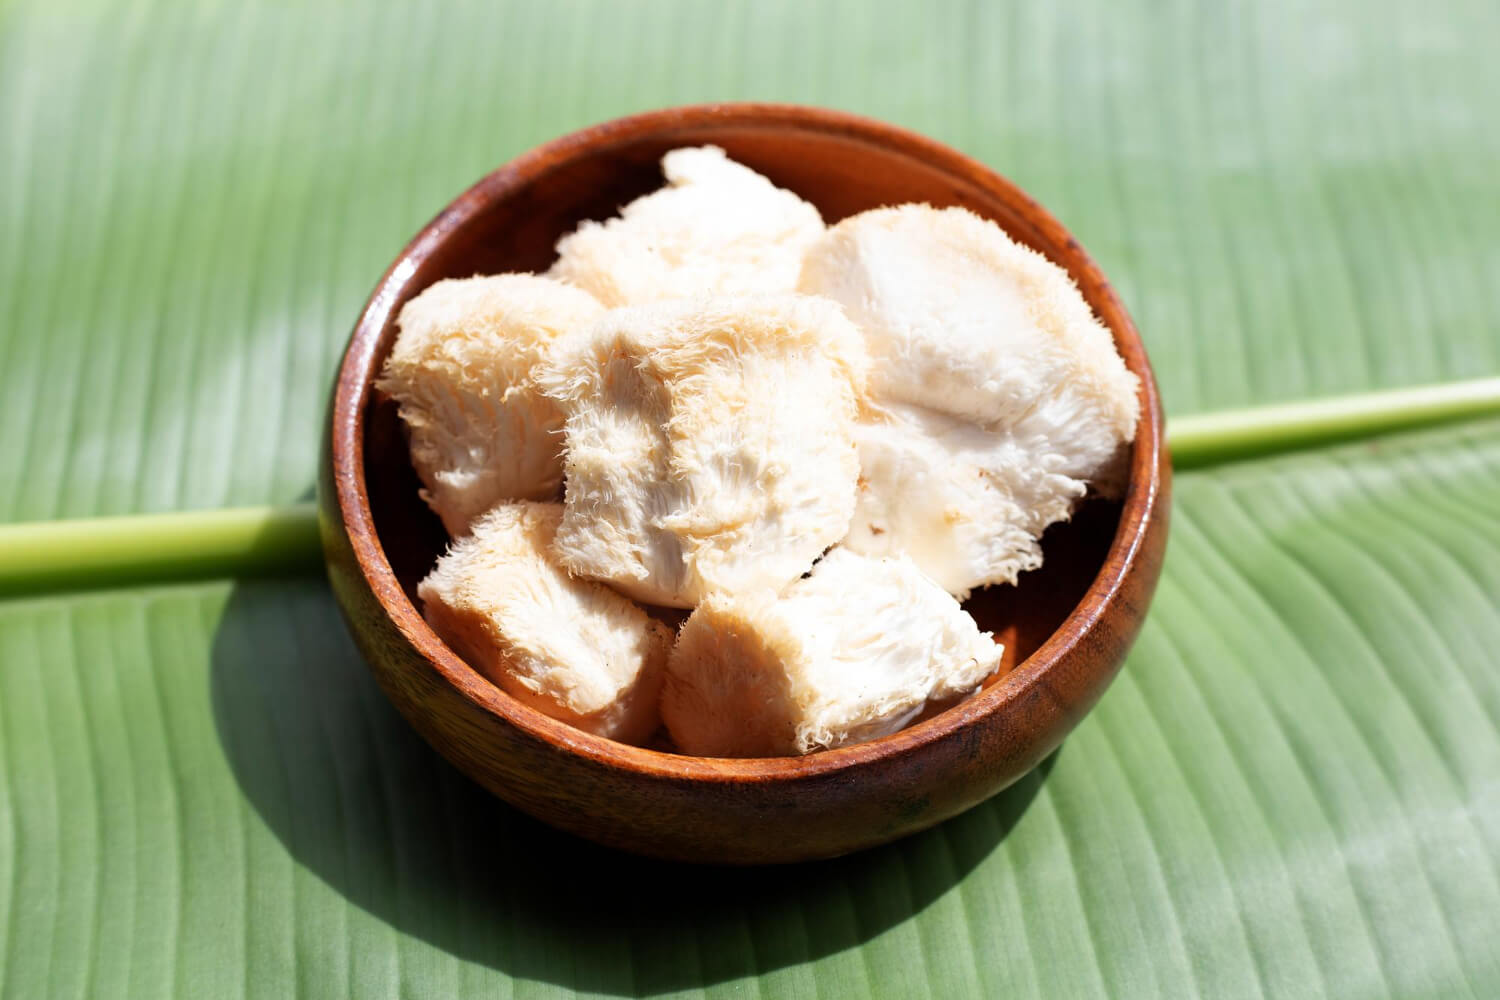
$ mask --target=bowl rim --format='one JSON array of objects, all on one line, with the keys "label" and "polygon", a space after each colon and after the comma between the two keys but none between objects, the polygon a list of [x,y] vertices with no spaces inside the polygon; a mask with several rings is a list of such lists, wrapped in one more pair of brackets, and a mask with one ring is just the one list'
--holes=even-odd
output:
[{"label": "bowl rim", "polygon": [[[634,114],[592,125],[532,148],[485,175],[440,211],[403,249],[382,276],[359,316],[339,366],[327,433],[335,502],[363,581],[402,636],[448,684],[479,709],[534,738],[589,759],[598,765],[663,779],[737,783],[825,777],[879,760],[901,757],[945,738],[1031,694],[1072,650],[1085,640],[1117,597],[1138,560],[1161,495],[1164,424],[1156,384],[1137,329],[1099,268],[1061,223],[1008,179],[955,149],[904,128],[843,111],[783,103],[737,102],[679,106]],[[365,416],[373,387],[374,360],[381,334],[418,265],[439,248],[448,235],[494,200],[524,186],[583,151],[710,125],[764,129],[784,128],[833,135],[881,147],[931,165],[1012,206],[1042,241],[1064,249],[1075,258],[1067,269],[1077,284],[1092,286],[1099,315],[1129,367],[1139,378],[1140,413],[1119,523],[1100,570],[1079,602],[1042,645],[999,680],[949,709],[895,733],[869,741],[795,757],[720,758],[691,756],[629,745],[584,732],[521,703],[479,674],[441,640],[406,594],[384,553],[369,504],[364,471]]]}]

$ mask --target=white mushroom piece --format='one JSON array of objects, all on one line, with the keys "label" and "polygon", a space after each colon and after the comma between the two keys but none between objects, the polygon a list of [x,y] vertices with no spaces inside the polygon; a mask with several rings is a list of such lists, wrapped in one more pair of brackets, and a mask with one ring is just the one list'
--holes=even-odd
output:
[{"label": "white mushroom piece", "polygon": [[1118,492],[1138,416],[1137,381],[1066,272],[967,210],[910,205],[860,213],[831,228],[806,256],[799,288],[837,301],[864,334],[871,361],[871,413],[858,430],[862,480],[859,502],[845,546],[870,555],[905,553],[948,591],[961,597],[986,583],[1014,583],[1019,573],[1041,565],[1040,536],[1048,525],[1067,518],[1091,485],[1105,496]]},{"label": "white mushroom piece", "polygon": [[686,300],[613,310],[592,329],[561,343],[537,378],[566,414],[566,510],[555,541],[558,558],[571,572],[608,582],[626,594],[652,604],[690,608],[712,592],[776,591],[806,571],[824,550],[846,534],[854,507],[858,462],[852,434],[867,367],[860,336],[835,305],[822,299],[786,295]]},{"label": "white mushroom piece", "polygon": [[558,259],[548,274],[586,290],[610,307],[713,293],[730,295],[795,291],[805,249],[825,231],[817,208],[745,166],[730,160],[718,146],[674,149],[662,158],[667,185],[624,206],[618,217],[602,222],[586,221],[557,244]]},{"label": "white mushroom piece", "polygon": [[716,595],[705,600],[689,617],[670,656],[662,697],[662,718],[677,746],[686,753],[711,756],[785,756],[860,742],[892,733],[911,722],[928,704],[971,693],[998,667],[1003,647],[979,628],[958,603],[905,557],[871,558],[836,547],[805,577],[791,584],[781,595]]},{"label": "white mushroom piece", "polygon": [[406,304],[398,316],[399,335],[376,386],[398,402],[400,415],[408,428],[413,466],[424,485],[422,495],[455,539],[466,533],[472,520],[502,500],[552,500],[561,486],[561,411],[538,391],[532,375],[553,341],[562,334],[591,324],[605,309],[587,293],[552,280],[528,274],[507,274],[436,282]]},{"label": "white mushroom piece", "polygon": [[672,642],[672,632],[631,601],[599,583],[574,578],[556,564],[550,550],[563,509],[557,503],[517,503],[498,506],[474,522],[472,534],[456,542],[417,589],[427,621],[441,637],[473,667],[511,695],[547,715],[594,734],[629,743],[642,743],[659,728],[658,702],[665,661]]}]

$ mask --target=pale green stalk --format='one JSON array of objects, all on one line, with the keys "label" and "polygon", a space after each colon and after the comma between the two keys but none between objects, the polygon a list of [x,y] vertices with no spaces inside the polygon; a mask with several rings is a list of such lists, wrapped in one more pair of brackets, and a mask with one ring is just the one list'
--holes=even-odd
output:
[{"label": "pale green stalk", "polygon": [[41,522],[0,524],[0,594],[28,593],[67,587],[92,587],[125,582],[316,570],[321,564],[316,508],[310,504],[159,513]]},{"label": "pale green stalk", "polygon": [[[321,567],[317,513],[311,504],[165,513],[0,525],[0,595],[150,580],[315,571]],[[1421,427],[1500,414],[1500,377],[1188,416],[1171,420],[1168,437],[1175,468],[1181,470]]]},{"label": "pale green stalk", "polygon": [[1175,469],[1181,470],[1344,441],[1367,438],[1393,432],[1500,414],[1500,376],[1435,385],[1332,397],[1308,401],[1191,415],[1171,419],[1167,436]]}]

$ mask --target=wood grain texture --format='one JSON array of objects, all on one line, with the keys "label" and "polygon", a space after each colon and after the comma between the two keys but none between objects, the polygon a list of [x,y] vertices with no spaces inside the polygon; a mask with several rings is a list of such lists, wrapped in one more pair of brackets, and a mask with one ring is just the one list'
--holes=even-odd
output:
[{"label": "wood grain texture", "polygon": [[[335,387],[320,500],[331,583],[358,645],[393,703],[444,756],[501,797],[549,823],[607,844],[654,856],[695,861],[767,863],[833,856],[909,834],[963,811],[1016,780],[1053,750],[1102,693],[1142,625],[1166,542],[1170,475],[1162,441],[1161,409],[1144,349],[1127,314],[1092,261],[1060,224],[1013,185],[974,161],[929,139],[856,116],[780,105],[710,105],[651,113],[614,121],[558,139],[491,173],[442,211],[389,267],[356,327]],[[999,632],[1024,660],[977,696],[931,719],[883,739],[804,757],[732,761],[665,754],[588,736],[520,705],[473,672],[430,631],[412,600],[413,589],[441,549],[442,533],[419,502],[394,413],[371,393],[372,380],[395,338],[394,318],[402,303],[439,278],[547,266],[557,236],[660,184],[656,161],[669,148],[710,142],[813,202],[829,221],[878,205],[915,201],[970,207],[1066,268],[1113,335],[1128,365],[1140,376],[1142,417],[1131,459],[1129,489],[1119,508],[1095,509],[1047,539],[1049,571],[1006,594],[972,602],[979,625]]]}]

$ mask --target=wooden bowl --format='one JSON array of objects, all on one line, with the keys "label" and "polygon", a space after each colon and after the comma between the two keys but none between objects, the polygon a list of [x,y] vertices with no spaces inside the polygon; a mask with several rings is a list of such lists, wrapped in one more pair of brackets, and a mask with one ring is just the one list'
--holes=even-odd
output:
[{"label": "wooden bowl", "polygon": [[[442,211],[401,253],[378,284],[355,327],[334,388],[319,497],[329,579],[355,640],[389,699],[440,753],[492,793],[548,823],[605,844],[647,855],[700,862],[771,863],[835,856],[919,831],[973,806],[1016,780],[1050,753],[1104,692],[1137,633],[1157,579],[1167,536],[1170,475],[1156,385],[1136,329],[1100,272],[1063,226],[1016,187],[975,160],[914,133],[839,112],[782,105],[732,104],[675,108],[611,121],[549,142],[486,176]],[[972,698],[886,738],[797,758],[707,759],[626,746],[581,732],[518,703],[468,666],[423,622],[414,589],[446,544],[440,524],[420,501],[395,409],[372,392],[372,381],[395,340],[394,319],[403,303],[439,278],[549,267],[556,239],[584,219],[608,217],[629,200],[661,185],[658,158],[673,147],[710,143],[814,203],[829,222],[875,206],[915,201],[969,207],[1067,269],[1141,380],[1141,418],[1123,503],[1092,502],[1044,538],[1045,566],[1012,586],[980,591],[967,605],[981,626],[1006,641],[1008,670]]]}]

